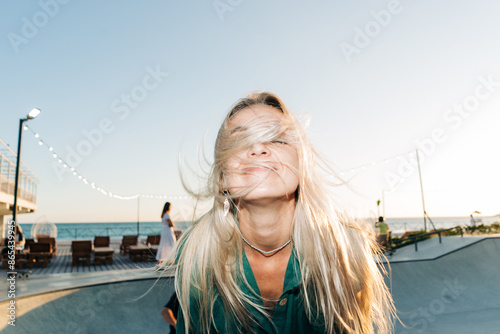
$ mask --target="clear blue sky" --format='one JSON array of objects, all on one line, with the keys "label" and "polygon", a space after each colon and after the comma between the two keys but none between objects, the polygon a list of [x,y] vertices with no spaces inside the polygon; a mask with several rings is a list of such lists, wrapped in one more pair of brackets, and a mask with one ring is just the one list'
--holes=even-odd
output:
[{"label": "clear blue sky", "polygon": [[[374,165],[370,163],[417,149],[417,142],[428,144],[421,152],[427,211],[432,216],[463,216],[477,210],[489,215],[500,213],[499,143],[500,105],[500,48],[493,38],[500,29],[500,4],[495,1],[345,1],[200,1],[187,3],[179,1],[69,1],[45,0],[1,3],[1,23],[0,138],[16,150],[18,121],[34,107],[42,108],[42,114],[27,124],[65,159],[86,141],[85,131],[94,133],[104,121],[107,130],[74,166],[81,175],[118,195],[132,195],[137,193],[185,196],[178,173],[178,156],[181,146],[188,162],[197,167],[197,145],[205,141],[205,152],[210,159],[216,130],[231,104],[251,90],[270,90],[279,94],[296,114],[310,118],[308,132],[312,141],[339,172],[369,164],[352,178],[348,186],[334,190],[340,206],[355,215],[373,215],[382,192],[395,187],[387,178],[405,174],[402,158]],[[26,130],[23,145],[23,159],[40,177],[37,213],[19,216],[21,224],[45,219],[54,222],[137,221],[137,201],[124,201],[104,196],[69,173],[58,175],[49,152]],[[418,216],[422,209],[417,172],[413,169],[393,191],[385,193],[387,217]],[[158,221],[163,199],[142,199],[140,221]],[[181,220],[189,201],[172,199],[174,216]],[[452,108],[465,104],[462,113]]]}]

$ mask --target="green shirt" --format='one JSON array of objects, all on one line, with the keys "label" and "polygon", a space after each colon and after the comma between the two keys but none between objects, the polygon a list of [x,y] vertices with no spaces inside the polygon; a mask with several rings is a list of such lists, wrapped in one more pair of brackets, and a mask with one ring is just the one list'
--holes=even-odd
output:
[{"label": "green shirt", "polygon": [[[252,328],[241,329],[243,333],[313,333],[324,333],[324,328],[310,323],[305,312],[299,264],[294,250],[292,253],[286,270],[283,290],[282,294],[277,302],[270,322],[267,317],[254,308],[250,307],[248,308],[260,326],[255,324]],[[234,319],[229,320],[229,325],[232,330],[226,328],[226,322],[222,302],[218,299],[214,308],[214,312],[215,328],[211,328],[211,333],[237,333],[234,326]],[[257,292],[260,297],[260,292],[249,262],[244,251],[243,251],[243,266],[246,277],[252,289]],[[178,316],[177,329],[177,333],[181,334],[185,332],[184,319],[180,310]],[[245,294],[252,296],[251,291],[244,282],[240,282],[240,287]],[[198,312],[192,309],[191,313],[194,317]],[[261,297],[257,302],[264,307]],[[199,331],[195,328],[193,334]],[[193,324],[196,326],[196,319]]]},{"label": "green shirt", "polygon": [[388,223],[387,225],[385,222],[379,222],[378,221],[377,226],[379,229],[380,234],[383,235],[387,234],[389,229]]}]

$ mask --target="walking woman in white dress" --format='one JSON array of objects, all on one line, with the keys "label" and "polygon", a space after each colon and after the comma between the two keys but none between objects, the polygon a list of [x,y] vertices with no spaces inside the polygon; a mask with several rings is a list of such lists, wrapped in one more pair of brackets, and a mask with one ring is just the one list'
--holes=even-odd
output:
[{"label": "walking woman in white dress", "polygon": [[162,229],[160,241],[156,258],[160,264],[167,255],[170,250],[174,248],[176,240],[173,228],[175,227],[169,215],[171,204],[168,202],[166,202],[162,211],[161,218],[162,216]]}]

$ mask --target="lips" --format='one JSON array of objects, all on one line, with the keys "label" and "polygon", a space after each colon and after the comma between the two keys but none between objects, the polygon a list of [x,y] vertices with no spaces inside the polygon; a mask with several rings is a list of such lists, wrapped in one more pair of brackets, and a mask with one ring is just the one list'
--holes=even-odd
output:
[{"label": "lips", "polygon": [[270,170],[271,169],[259,166],[251,166],[253,167],[249,167],[243,168],[243,171],[249,173],[262,172],[264,171],[269,172]]},{"label": "lips", "polygon": [[265,166],[259,165],[252,165],[241,168],[241,170],[247,173],[267,172],[268,172],[272,171],[277,172],[278,169],[277,168],[274,164],[266,164]]}]

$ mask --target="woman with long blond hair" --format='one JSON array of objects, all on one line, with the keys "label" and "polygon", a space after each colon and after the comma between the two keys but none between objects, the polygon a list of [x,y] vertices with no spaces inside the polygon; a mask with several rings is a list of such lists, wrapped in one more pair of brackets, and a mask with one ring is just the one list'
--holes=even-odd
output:
[{"label": "woman with long blond hair", "polygon": [[374,259],[377,249],[373,232],[339,215],[328,195],[327,182],[320,172],[319,167],[328,168],[314,151],[301,126],[277,95],[266,92],[254,92],[237,102],[226,116],[217,136],[214,153],[214,161],[208,183],[208,192],[202,195],[214,198],[212,209],[193,224],[180,240],[175,256],[176,289],[181,305],[177,328],[179,333],[373,333],[389,333],[392,329],[393,303],[381,273]]}]

